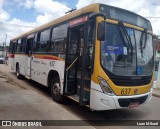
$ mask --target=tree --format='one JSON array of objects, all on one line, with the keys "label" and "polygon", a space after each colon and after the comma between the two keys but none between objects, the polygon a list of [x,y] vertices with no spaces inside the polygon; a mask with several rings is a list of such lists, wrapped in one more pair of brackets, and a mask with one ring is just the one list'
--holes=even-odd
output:
[{"label": "tree", "polygon": [[160,36],[159,36],[155,34],[153,34],[153,39],[159,39]]}]

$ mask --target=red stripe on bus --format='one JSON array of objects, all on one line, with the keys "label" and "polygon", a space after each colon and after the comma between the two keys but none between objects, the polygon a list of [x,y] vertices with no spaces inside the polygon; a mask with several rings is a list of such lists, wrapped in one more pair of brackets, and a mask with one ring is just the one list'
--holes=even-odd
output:
[{"label": "red stripe on bus", "polygon": [[14,54],[9,54],[9,58],[14,58]]},{"label": "red stripe on bus", "polygon": [[45,56],[40,55],[36,55],[33,57],[42,59],[55,60],[64,60],[64,59],[54,56],[49,56],[43,55]]},{"label": "red stripe on bus", "polygon": [[57,60],[61,60],[54,57],[44,57],[44,59]]},{"label": "red stripe on bus", "polygon": [[[33,55],[35,54],[31,55],[35,58],[43,59],[54,60],[60,60],[65,61],[63,60],[65,59],[54,56],[50,55]],[[10,58],[14,58],[15,55],[14,56],[14,54],[10,54],[9,56]],[[17,55],[20,55],[25,56],[25,54],[16,54]]]}]

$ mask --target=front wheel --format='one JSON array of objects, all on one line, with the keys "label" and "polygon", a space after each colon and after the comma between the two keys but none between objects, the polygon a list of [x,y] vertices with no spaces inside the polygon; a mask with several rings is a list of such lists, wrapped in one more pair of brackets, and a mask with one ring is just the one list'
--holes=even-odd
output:
[{"label": "front wheel", "polygon": [[16,68],[16,75],[18,79],[22,79],[23,77],[24,76],[20,74],[19,65],[17,65]]},{"label": "front wheel", "polygon": [[61,90],[60,81],[58,77],[57,77],[52,80],[51,89],[51,95],[53,100],[57,102],[62,103],[64,102],[65,98],[61,93]]}]

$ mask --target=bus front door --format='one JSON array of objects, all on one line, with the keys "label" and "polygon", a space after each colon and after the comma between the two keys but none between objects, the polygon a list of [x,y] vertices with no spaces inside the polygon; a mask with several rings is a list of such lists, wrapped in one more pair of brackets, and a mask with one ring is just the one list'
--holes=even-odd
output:
[{"label": "bus front door", "polygon": [[[85,66],[86,56],[84,50],[85,50],[84,35],[84,26],[80,26],[80,27],[69,28],[68,33],[68,42],[66,48],[66,54],[65,73],[64,94],[77,101],[81,104],[79,105],[87,105],[89,104],[89,100],[90,94],[89,96],[89,91],[84,90],[87,84],[90,89],[90,84],[88,83],[89,84],[84,83],[86,82],[85,72],[86,74]],[[89,81],[90,83],[90,80]]]}]

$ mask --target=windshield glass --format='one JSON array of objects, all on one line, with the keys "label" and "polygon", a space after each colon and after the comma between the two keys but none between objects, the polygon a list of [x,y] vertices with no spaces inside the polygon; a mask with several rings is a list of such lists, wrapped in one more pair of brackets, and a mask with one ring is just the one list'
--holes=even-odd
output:
[{"label": "windshield glass", "polygon": [[106,40],[102,42],[101,43],[101,61],[102,67],[111,72],[117,75],[129,76],[136,75],[151,75],[153,68],[153,53],[152,40],[152,36],[149,34],[147,34],[147,37],[145,41],[145,34],[141,34],[144,32],[130,28],[124,27],[123,29],[120,25],[118,25],[106,23],[106,37],[105,35]]},{"label": "windshield glass", "polygon": [[[141,35],[143,36],[142,39],[142,44],[140,43],[141,33],[143,33],[143,32],[135,30],[135,36],[137,44],[137,65],[140,70],[141,68],[142,74],[146,75],[151,74],[153,70],[153,67],[154,63],[153,65],[154,60],[153,55],[152,37],[150,34],[147,34],[145,38],[145,35]],[[146,42],[145,40],[146,37]]]}]

